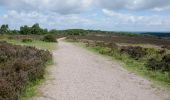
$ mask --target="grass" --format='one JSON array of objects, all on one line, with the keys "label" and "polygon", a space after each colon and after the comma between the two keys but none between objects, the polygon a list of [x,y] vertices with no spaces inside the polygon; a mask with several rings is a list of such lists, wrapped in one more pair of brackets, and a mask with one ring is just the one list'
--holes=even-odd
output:
[{"label": "grass", "polygon": [[76,44],[93,52],[107,56],[112,57],[114,61],[115,60],[116,60],[121,63],[124,67],[125,68],[130,71],[133,72],[138,75],[142,76],[147,79],[152,81],[153,83],[161,86],[169,90],[170,90],[170,84],[169,73],[164,73],[157,71],[151,71],[147,69],[145,65],[145,61],[141,60],[135,60],[129,57],[128,55],[124,54],[120,54],[118,51],[114,50],[111,55],[109,52],[110,50],[109,48],[99,47],[87,47],[82,43],[76,43]]},{"label": "grass", "polygon": [[38,91],[38,86],[42,84],[43,83],[45,79],[39,79],[33,82],[28,83],[27,87],[26,88],[25,93],[22,94],[21,100],[28,100],[32,97],[36,96],[38,93],[37,89]]},{"label": "grass", "polygon": [[[47,70],[44,76],[45,76],[45,78],[34,80],[36,81],[30,82],[29,82],[24,93],[22,94],[21,99],[22,100],[29,100],[33,97],[38,95],[39,93],[38,89],[40,85],[46,81],[47,74]],[[53,65],[53,61],[51,60],[52,61],[48,61],[46,65],[46,66],[50,66]]]},{"label": "grass", "polygon": [[37,48],[51,51],[55,49],[55,47],[56,43],[51,43],[38,40],[34,40],[31,42],[29,42],[25,43],[21,41],[23,40],[13,40],[5,39],[5,41],[6,41],[13,44],[18,45],[32,46]]}]

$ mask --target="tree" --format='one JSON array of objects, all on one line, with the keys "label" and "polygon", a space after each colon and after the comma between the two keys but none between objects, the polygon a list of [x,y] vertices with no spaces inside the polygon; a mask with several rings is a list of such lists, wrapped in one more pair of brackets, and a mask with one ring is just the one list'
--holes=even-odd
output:
[{"label": "tree", "polygon": [[20,31],[15,29],[14,30],[10,30],[10,32],[8,33],[13,34],[19,34]]},{"label": "tree", "polygon": [[59,31],[55,29],[53,29],[48,32],[51,34],[59,34]]},{"label": "tree", "polygon": [[48,30],[46,29],[41,28],[37,22],[36,24],[34,24],[31,28],[31,34],[37,34],[38,35],[43,34],[47,34],[48,32]]},{"label": "tree", "polygon": [[4,24],[3,24],[0,29],[0,33],[3,34],[5,34],[9,32],[9,28],[7,23],[6,25]]},{"label": "tree", "polygon": [[68,29],[67,31],[66,29],[66,34],[71,35],[83,35],[87,32],[85,30],[81,29]]},{"label": "tree", "polygon": [[27,35],[27,34],[31,34],[31,28],[26,25],[25,26],[21,26],[20,29],[20,34]]},{"label": "tree", "polygon": [[43,31],[40,27],[38,23],[34,24],[31,28],[31,34],[42,34]]}]

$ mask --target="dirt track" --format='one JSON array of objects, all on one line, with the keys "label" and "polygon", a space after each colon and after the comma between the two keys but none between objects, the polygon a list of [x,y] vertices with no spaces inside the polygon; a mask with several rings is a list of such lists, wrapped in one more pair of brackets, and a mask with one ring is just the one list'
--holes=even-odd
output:
[{"label": "dirt track", "polygon": [[37,97],[33,99],[40,100],[167,100],[168,96],[167,92],[162,90],[158,90],[155,86],[148,81],[134,74],[127,71],[117,62],[99,55],[97,55],[93,53],[82,48],[76,46],[70,43],[65,42],[60,40],[58,45],[58,49],[52,53],[54,53],[54,59],[57,63],[49,69],[49,77],[47,81],[40,87],[40,90],[41,94]]}]

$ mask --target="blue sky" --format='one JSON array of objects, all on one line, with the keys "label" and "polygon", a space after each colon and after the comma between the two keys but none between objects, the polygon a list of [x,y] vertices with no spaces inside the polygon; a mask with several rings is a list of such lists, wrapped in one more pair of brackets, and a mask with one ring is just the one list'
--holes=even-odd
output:
[{"label": "blue sky", "polygon": [[18,28],[22,25],[28,25],[30,26],[35,23],[39,23],[42,27],[50,29],[69,29],[73,28],[94,29],[100,30],[117,31],[159,31],[170,32],[170,0],[0,0],[0,24],[9,24],[10,28],[15,29],[13,28]]}]

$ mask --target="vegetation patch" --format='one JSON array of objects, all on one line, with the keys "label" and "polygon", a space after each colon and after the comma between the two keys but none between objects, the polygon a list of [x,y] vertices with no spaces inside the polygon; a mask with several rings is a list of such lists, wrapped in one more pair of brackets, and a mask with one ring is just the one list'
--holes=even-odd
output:
[{"label": "vegetation patch", "polygon": [[52,59],[52,56],[49,51],[40,50],[35,48],[36,47],[30,47],[24,46],[14,45],[4,42],[0,42],[0,83],[0,99],[5,100],[16,100],[20,99],[21,93],[24,92],[25,89],[28,83],[31,82],[35,81],[44,77],[45,65],[47,62],[48,61]]},{"label": "vegetation patch", "polygon": [[46,35],[45,35],[42,40],[46,42],[57,42],[56,37],[54,35],[50,34]]},{"label": "vegetation patch", "polygon": [[152,37],[142,36],[130,36],[132,37],[128,36],[120,35],[113,35],[115,34],[109,36],[109,35],[100,36],[94,35],[78,36],[68,36],[68,38],[73,39],[73,38],[76,39],[81,39],[81,40],[83,39],[95,41],[102,41],[106,43],[112,42],[113,44],[113,42],[116,43],[122,43],[137,44],[152,44],[162,46],[164,45],[169,46],[170,44],[170,40],[164,39],[160,39]]},{"label": "vegetation patch", "polygon": [[[22,36],[24,35],[0,35],[0,41],[5,41],[12,44],[17,45],[30,46],[35,47],[37,48],[51,51],[55,49],[56,47],[56,43],[54,42],[46,42],[41,40],[41,36],[27,35]],[[31,39],[32,41],[32,42],[29,40],[25,42],[25,39]],[[10,40],[9,38],[10,36]],[[23,41],[24,39],[24,43]]]},{"label": "vegetation patch", "polygon": [[135,59],[138,59],[143,57],[147,54],[146,49],[143,48],[139,46],[133,47],[135,46],[125,46],[121,47],[121,48],[120,52],[123,53],[128,53],[126,54],[131,55],[129,56]]},{"label": "vegetation patch", "polygon": [[170,72],[170,54],[166,54],[168,55],[165,55],[160,58],[155,57],[148,60],[146,64],[146,66],[149,67],[147,68],[151,70],[158,71],[156,70],[163,72]]},{"label": "vegetation patch", "polygon": [[31,42],[32,42],[32,39],[22,39],[22,42],[26,43]]}]

